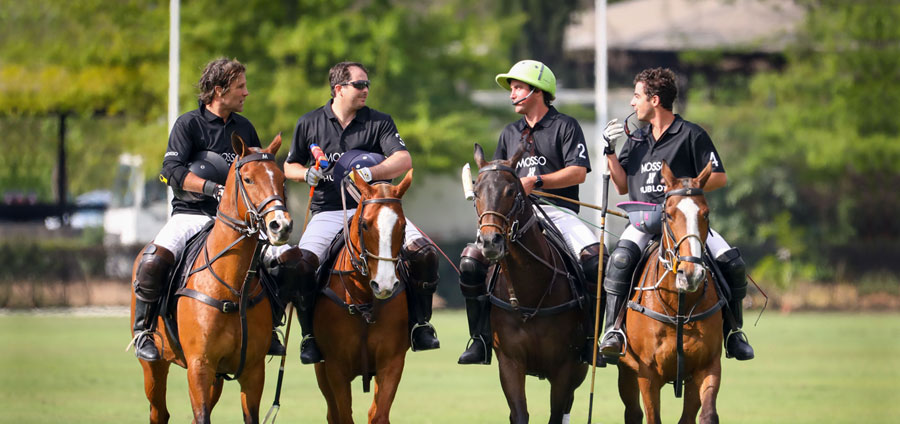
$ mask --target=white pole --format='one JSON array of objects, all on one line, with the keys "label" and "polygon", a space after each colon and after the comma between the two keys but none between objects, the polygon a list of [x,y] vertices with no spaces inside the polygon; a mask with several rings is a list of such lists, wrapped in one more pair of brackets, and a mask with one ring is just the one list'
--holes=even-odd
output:
[{"label": "white pole", "polygon": [[[167,135],[170,133],[178,116],[179,110],[178,87],[179,87],[180,51],[180,0],[170,0],[170,18],[169,51],[169,74]],[[173,197],[173,193],[171,187],[167,187],[167,216],[171,216],[172,210],[171,201]]]},{"label": "white pole", "polygon": [[[595,183],[596,199],[603,199],[603,194],[602,176],[608,173],[608,164],[600,146],[604,143],[601,137],[604,126],[608,120],[608,104],[607,43],[606,0],[595,0],[595,104],[596,126],[596,142],[593,150],[599,159],[594,166],[600,170],[597,174]],[[600,211],[595,211],[595,222],[600,220]]]}]

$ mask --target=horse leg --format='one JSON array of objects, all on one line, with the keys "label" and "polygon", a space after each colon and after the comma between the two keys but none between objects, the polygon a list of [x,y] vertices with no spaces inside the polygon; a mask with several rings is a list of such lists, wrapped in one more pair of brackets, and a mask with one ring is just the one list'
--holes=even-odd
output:
[{"label": "horse leg", "polygon": [[[647,420],[647,424],[658,424],[661,422],[660,407],[660,390],[662,385],[657,378],[650,378],[638,372],[638,383],[644,404],[644,408]],[[654,371],[648,370],[648,373]]]},{"label": "horse leg", "polygon": [[695,375],[694,373],[693,377],[684,382],[683,401],[683,407],[682,414],[679,421],[679,424],[692,424],[696,423],[696,416],[701,406],[699,386]]},{"label": "horse leg", "polygon": [[316,364],[316,373],[320,388],[324,395],[327,391],[330,395],[330,399],[328,402],[328,420],[329,424],[352,424],[352,403],[351,386],[352,376],[349,376],[340,368],[348,366],[340,364],[340,361],[334,360]]},{"label": "horse leg", "polygon": [[212,387],[216,381],[215,371],[204,359],[195,358],[188,362],[188,368],[187,373],[189,388],[189,392],[194,418],[194,423],[201,424],[209,424],[212,407],[212,397],[214,391]]},{"label": "horse leg", "polygon": [[150,423],[154,424],[161,423],[167,423],[170,417],[166,403],[167,378],[171,363],[164,360],[149,362],[140,360],[144,375],[144,386],[145,394],[150,404]]},{"label": "horse leg", "polygon": [[255,424],[259,423],[259,409],[264,386],[265,372],[265,362],[261,361],[256,361],[253,363],[248,363],[242,373],[239,379],[241,390],[241,398],[243,414],[245,424]]},{"label": "horse leg", "polygon": [[716,402],[721,380],[721,364],[717,359],[708,369],[701,373],[697,373],[694,378],[698,383],[699,388],[698,393],[699,400],[702,405],[702,411],[700,417],[700,422],[704,424],[709,423],[719,423],[719,418],[717,413]]},{"label": "horse leg", "polygon": [[510,411],[510,423],[515,424],[528,423],[529,417],[527,410],[527,406],[525,388],[525,369],[524,365],[514,361],[500,352],[498,352],[499,371],[502,389],[507,400]]},{"label": "horse leg", "polygon": [[618,363],[618,383],[619,395],[625,407],[624,420],[625,424],[639,424],[643,422],[643,413],[640,403],[640,391],[637,382],[637,373],[621,361]]},{"label": "horse leg", "polygon": [[405,361],[405,352],[401,352],[386,365],[377,370],[374,388],[374,399],[368,413],[369,424],[389,424],[389,420],[390,410],[396,394],[401,378]]},{"label": "horse leg", "polygon": [[210,389],[210,411],[214,408],[220,398],[223,388],[224,383],[224,379],[218,377]]},{"label": "horse leg", "polygon": [[564,423],[568,422],[570,410],[574,402],[574,393],[577,388],[582,382],[586,373],[586,367],[577,362],[570,362],[561,368],[555,376],[549,380],[551,386],[550,399],[551,410],[549,420],[549,424]]}]

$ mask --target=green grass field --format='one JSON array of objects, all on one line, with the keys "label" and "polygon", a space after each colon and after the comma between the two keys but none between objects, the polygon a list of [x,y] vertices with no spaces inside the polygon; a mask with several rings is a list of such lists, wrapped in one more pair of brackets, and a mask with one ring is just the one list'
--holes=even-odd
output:
[{"label": "green grass field", "polygon": [[[900,412],[900,314],[803,314],[781,315],[770,311],[748,332],[758,358],[747,363],[723,359],[723,381],[718,400],[719,415],[723,423],[897,423]],[[141,368],[131,352],[123,352],[129,340],[128,317],[39,316],[27,314],[0,314],[0,423],[76,423],[147,422],[148,405],[143,393]],[[455,361],[467,341],[465,318],[463,311],[438,311],[434,318],[443,346],[437,351],[408,354],[405,372],[391,415],[394,423],[507,423],[508,410],[499,384],[496,360],[492,366],[458,366]],[[325,423],[325,403],[317,387],[312,367],[299,364],[296,332],[292,335],[278,423]],[[623,409],[616,390],[616,369],[597,369],[595,387],[593,423],[621,422]],[[173,423],[191,422],[184,369],[171,367],[168,396]],[[546,422],[549,410],[549,384],[531,377],[527,381],[531,422]],[[221,399],[212,415],[219,423],[241,423],[238,383],[227,382]],[[591,373],[577,392],[570,422],[587,422]],[[677,421],[681,410],[670,385],[663,388],[663,419],[668,422]],[[355,421],[364,422],[372,395],[362,393],[360,379],[354,380]],[[272,404],[279,361],[269,362],[261,416]],[[749,312],[748,321],[755,320],[755,313]]]}]

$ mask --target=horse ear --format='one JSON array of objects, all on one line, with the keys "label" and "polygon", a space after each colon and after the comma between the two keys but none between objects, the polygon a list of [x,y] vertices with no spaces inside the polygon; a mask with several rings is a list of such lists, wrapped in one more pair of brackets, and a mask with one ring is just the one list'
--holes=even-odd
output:
[{"label": "horse ear", "polygon": [[712,163],[710,160],[707,164],[697,177],[694,180],[699,188],[703,188],[706,184],[712,172]]},{"label": "horse ear", "polygon": [[281,133],[280,131],[266,149],[266,152],[275,155],[280,148],[282,144],[282,138]]},{"label": "horse ear", "polygon": [[232,147],[235,152],[239,157],[243,157],[245,155],[246,147],[243,139],[235,132],[233,132],[231,137]]},{"label": "horse ear", "polygon": [[373,189],[369,183],[365,181],[363,177],[362,177],[357,173],[356,169],[352,169],[352,179],[354,183],[361,193],[361,196],[367,198],[371,198]]},{"label": "horse ear", "polygon": [[413,169],[410,169],[406,175],[403,179],[394,189],[394,196],[398,198],[402,198],[402,197],[411,185],[413,173]]},{"label": "horse ear", "polygon": [[474,143],[474,158],[479,169],[487,165],[487,163],[484,159],[484,153],[482,147],[478,143]]},{"label": "horse ear", "polygon": [[520,145],[516,152],[513,156],[509,161],[510,166],[515,169],[517,164],[524,154],[525,152],[525,148],[524,144],[520,144]]},{"label": "horse ear", "polygon": [[660,172],[663,180],[668,188],[670,190],[675,188],[677,184],[677,180],[668,165],[664,159],[662,162],[662,167]]}]

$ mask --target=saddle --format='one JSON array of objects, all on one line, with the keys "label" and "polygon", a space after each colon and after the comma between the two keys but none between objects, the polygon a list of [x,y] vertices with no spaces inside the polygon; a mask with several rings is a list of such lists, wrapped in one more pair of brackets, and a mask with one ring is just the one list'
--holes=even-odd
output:
[{"label": "saddle", "polygon": [[[215,221],[211,219],[202,229],[188,240],[182,253],[177,261],[170,271],[165,283],[166,288],[160,301],[160,315],[163,319],[170,337],[176,345],[177,350],[181,350],[177,321],[177,299],[183,295],[178,292],[186,287],[187,279],[195,270],[193,266],[203,249],[211,231]],[[270,301],[274,324],[282,325],[284,316],[285,304],[280,301],[278,294],[278,284],[263,265],[263,261],[260,261],[257,274],[264,289],[264,293]]]}]

